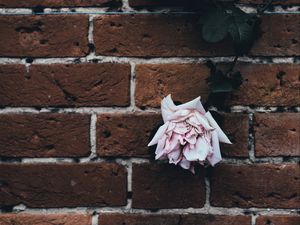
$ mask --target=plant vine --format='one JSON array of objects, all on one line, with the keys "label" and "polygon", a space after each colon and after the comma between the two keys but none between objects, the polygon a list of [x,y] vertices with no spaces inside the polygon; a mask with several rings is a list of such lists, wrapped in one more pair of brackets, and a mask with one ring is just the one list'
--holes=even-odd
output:
[{"label": "plant vine", "polygon": [[240,71],[235,70],[239,57],[248,54],[256,40],[260,37],[261,33],[260,25],[261,23],[261,17],[274,1],[270,0],[265,5],[257,9],[257,14],[253,14],[247,13],[242,10],[233,3],[226,3],[218,0],[214,0],[207,2],[205,11],[208,11],[200,17],[199,22],[201,29],[202,38],[209,43],[218,43],[223,41],[226,39],[231,39],[233,46],[235,55],[233,60],[228,69],[224,71],[218,68],[216,64],[211,61],[207,61],[207,65],[210,70],[210,75],[207,80],[210,91],[209,99],[207,105],[213,105],[219,107],[223,106],[224,102],[229,94],[240,87],[243,83],[243,79]]}]

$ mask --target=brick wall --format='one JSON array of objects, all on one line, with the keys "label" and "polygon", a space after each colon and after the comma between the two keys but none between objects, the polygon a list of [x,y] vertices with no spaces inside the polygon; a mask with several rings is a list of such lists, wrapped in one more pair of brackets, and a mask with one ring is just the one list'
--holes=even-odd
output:
[{"label": "brick wall", "polygon": [[[232,58],[233,52],[228,41],[214,46],[201,41],[195,15],[182,13],[191,11],[189,1],[151,0],[66,0],[24,1],[0,0],[0,158],[0,202],[1,208],[0,225],[45,225],[162,225],[298,225],[300,221],[299,213],[300,203],[300,134],[299,20],[297,0],[276,1],[271,9],[263,18],[263,34],[252,49],[249,56],[240,58],[238,66],[245,79],[241,89],[234,92],[226,104],[229,110],[219,112],[224,118],[222,126],[234,144],[230,146],[222,146],[223,162],[214,168],[198,168],[196,175],[177,167],[153,161],[153,150],[146,147],[151,131],[161,120],[159,106],[162,98],[170,92],[177,101],[187,101],[201,95],[204,102],[207,98],[208,90],[205,80],[210,73],[204,63],[209,58],[218,63],[227,64]],[[264,0],[240,0],[239,5],[250,12]]]}]

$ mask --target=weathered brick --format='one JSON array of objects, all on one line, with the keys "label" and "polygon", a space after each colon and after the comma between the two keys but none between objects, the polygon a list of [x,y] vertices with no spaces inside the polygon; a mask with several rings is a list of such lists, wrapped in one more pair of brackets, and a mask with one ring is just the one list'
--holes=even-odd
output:
[{"label": "weathered brick", "polygon": [[286,164],[282,165],[268,164],[260,164],[258,165],[220,165],[212,170],[211,179],[211,203],[213,206],[232,207],[239,207],[243,208],[254,207],[289,208],[298,208],[300,203],[300,191],[299,187],[300,183],[300,170],[298,164]]},{"label": "weathered brick", "polygon": [[272,114],[255,114],[255,155],[259,157],[278,156],[300,156],[300,131],[299,125],[300,117],[300,113],[276,113]]},{"label": "weathered brick", "polygon": [[223,130],[229,138],[232,143],[232,145],[225,144],[221,144],[221,151],[224,156],[237,157],[247,157],[249,156],[248,151],[248,138],[249,124],[249,120],[248,115],[235,113],[230,114],[228,113],[223,115],[224,120],[222,124],[220,124]]},{"label": "weathered brick", "polygon": [[50,214],[46,215],[34,214],[1,214],[0,217],[0,225],[44,225],[48,224],[55,225],[91,225],[91,217],[90,215],[80,214]]},{"label": "weathered brick", "polygon": [[0,105],[5,106],[128,106],[130,99],[129,93],[130,73],[130,66],[126,64],[117,64],[106,63],[102,64],[62,64],[40,65],[32,65],[27,73],[25,66],[17,65],[0,65]]},{"label": "weathered brick", "polygon": [[[94,39],[96,47],[96,53],[102,55],[125,56],[147,57],[162,56],[224,56],[233,55],[233,49],[230,41],[223,41],[222,43],[212,44],[204,42],[201,38],[201,30],[197,22],[197,16],[193,15],[103,15],[95,18],[94,25]],[[267,15],[263,16],[262,29],[263,33],[251,51],[251,55],[258,56],[290,56],[299,55],[299,32],[297,21],[300,15],[292,14],[287,14],[283,15]]]},{"label": "weathered brick", "polygon": [[[272,4],[275,5],[299,5],[299,1],[297,0],[276,0],[278,1],[273,1]],[[265,0],[239,0],[240,3],[245,4],[265,4],[268,2]]]},{"label": "weathered brick", "polygon": [[253,47],[250,52],[251,55],[264,56],[270,56],[274,55],[283,56],[300,56],[300,31],[299,27],[300,15],[284,14],[274,16],[269,14],[262,17],[262,22],[261,26],[262,32],[262,36],[255,42]]},{"label": "weathered brick", "polygon": [[127,177],[125,168],[117,164],[109,163],[97,163],[93,164],[25,164],[21,165],[15,164],[0,164],[0,179],[1,183],[0,196],[0,206],[11,206],[21,204],[34,208],[39,207],[45,207],[49,208],[54,207],[69,207],[92,206],[117,206],[126,205],[127,187]]},{"label": "weathered brick", "polygon": [[300,65],[296,64],[262,64],[242,63],[235,68],[241,71],[244,81],[242,85],[238,91],[233,92],[228,104],[233,105],[246,105],[269,106],[295,106],[299,105],[300,99],[299,90],[300,86],[299,75]]},{"label": "weathered brick", "polygon": [[[197,2],[197,0],[185,1],[187,0],[159,0],[161,1],[153,0],[129,0],[129,5],[132,7],[159,7],[164,6],[171,7],[169,6],[184,7],[188,7],[194,3],[195,2]],[[233,2],[238,3],[255,5],[260,4],[264,4],[268,1],[262,0],[222,0],[225,2]],[[283,1],[274,1],[273,4],[276,5],[297,5],[299,4],[298,0],[285,0]]]},{"label": "weathered brick", "polygon": [[132,207],[135,208],[154,209],[167,208],[190,208],[188,207],[200,208],[204,206],[205,202],[205,193],[204,172],[202,169],[195,175],[188,171],[177,166],[165,164],[159,164],[134,164],[133,167],[132,190],[133,194],[132,199]]},{"label": "weathered brick", "polygon": [[97,153],[101,156],[149,156],[151,153],[146,145],[149,143],[149,137],[152,131],[162,120],[161,115],[155,114],[104,114],[98,116],[97,125]]},{"label": "weathered brick", "polygon": [[16,57],[14,56],[33,57],[55,57],[78,56],[85,56],[88,52],[88,17],[85,15],[46,15],[42,16],[20,15],[16,15],[14,16],[0,16],[0,31],[1,35],[0,50],[0,56],[9,56]]},{"label": "weathered brick", "polygon": [[286,216],[288,215],[279,216],[273,215],[275,216],[261,216],[257,218],[256,223],[258,225],[299,225],[300,223],[300,216]]},{"label": "weathered brick", "polygon": [[3,115],[0,115],[0,156],[7,157],[65,157],[86,156],[90,154],[89,137],[89,128],[90,124],[89,117],[87,116],[76,114],[28,114],[24,115],[18,114]]},{"label": "weathered brick", "polygon": [[203,64],[144,64],[142,65],[136,65],[136,105],[140,107],[144,107],[148,106],[152,107],[156,107],[160,106],[162,98],[171,93],[174,101],[187,102],[199,96],[201,96],[202,101],[206,102],[209,90],[206,80],[209,75],[209,68]]},{"label": "weathered brick", "polygon": [[0,0],[0,7],[18,7],[16,8],[23,7],[29,7],[27,8],[36,7],[63,7],[78,6],[82,7],[95,6],[105,7],[112,6],[120,5],[121,4],[121,0],[73,0],[42,0],[44,1],[36,0],[28,0],[24,1],[14,0]]},{"label": "weathered brick", "polygon": [[224,216],[214,215],[192,214],[184,215],[173,214],[159,215],[149,214],[145,215],[141,214],[100,214],[99,219],[99,224],[104,225],[126,225],[124,224],[133,225],[172,225],[176,224],[185,225],[193,225],[197,224],[206,225],[242,225],[240,224],[247,225],[251,225],[250,217],[244,216]]},{"label": "weathered brick", "polygon": [[[137,83],[136,86],[136,104],[140,107],[159,107],[162,98],[169,94],[177,101],[186,102],[200,95],[204,104],[207,100],[207,96],[209,91],[206,79],[209,75],[207,67],[203,64],[160,64],[149,65],[137,65],[136,70]],[[299,105],[300,99],[298,92],[300,85],[298,74],[300,67],[298,64],[265,64],[239,63],[236,69],[240,71],[244,79],[242,86],[238,90],[233,92],[231,96],[227,101],[226,105],[245,105],[268,106],[294,106]],[[220,65],[225,69],[226,65]]]}]

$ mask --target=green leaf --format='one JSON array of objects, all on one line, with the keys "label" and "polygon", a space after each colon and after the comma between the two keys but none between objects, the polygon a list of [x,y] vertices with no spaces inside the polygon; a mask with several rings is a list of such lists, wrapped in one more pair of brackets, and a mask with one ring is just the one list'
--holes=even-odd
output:
[{"label": "green leaf", "polygon": [[232,76],[231,80],[232,80],[231,82],[234,89],[238,89],[241,85],[243,83],[243,79],[241,74],[238,70],[238,72],[235,72]]},{"label": "green leaf", "polygon": [[230,18],[225,12],[218,9],[212,12],[207,16],[202,28],[202,36],[204,40],[211,43],[215,43],[223,40],[228,34],[228,29],[230,22]]},{"label": "green leaf", "polygon": [[218,83],[212,83],[210,84],[210,88],[212,93],[230,92],[233,91],[233,88],[231,83],[229,82],[222,82]]},{"label": "green leaf", "polygon": [[232,7],[231,10],[232,12],[231,23],[228,28],[228,31],[233,40],[235,49],[238,54],[242,55],[248,52],[255,41],[257,29],[257,20],[256,16],[250,15],[244,12],[236,7]]}]

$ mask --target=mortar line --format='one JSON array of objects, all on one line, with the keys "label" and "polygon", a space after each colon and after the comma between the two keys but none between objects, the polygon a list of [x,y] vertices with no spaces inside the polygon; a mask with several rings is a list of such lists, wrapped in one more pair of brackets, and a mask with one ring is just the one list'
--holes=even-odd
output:
[{"label": "mortar line", "polygon": [[255,152],[255,141],[254,124],[254,117],[253,113],[249,113],[249,116],[248,121],[249,125],[248,142],[249,154],[249,158],[251,162],[255,162],[256,161]]},{"label": "mortar line", "polygon": [[90,127],[90,141],[91,149],[91,153],[89,157],[89,159],[93,159],[93,158],[97,157],[96,148],[97,150],[97,139],[96,132],[97,120],[97,116],[96,114],[92,114],[91,116]]},{"label": "mortar line", "polygon": [[259,216],[257,215],[251,215],[251,225],[256,225],[256,218]]},{"label": "mortar line", "polygon": [[210,195],[211,191],[210,180],[206,172],[205,179],[205,187],[206,193],[205,191],[206,199],[205,203],[204,208],[207,208],[208,210],[208,212],[211,207],[210,202]]},{"label": "mortar line", "polygon": [[[111,113],[120,114],[130,114],[134,115],[139,114],[161,114],[161,109],[157,108],[146,107],[145,109],[141,109],[135,106],[130,106],[128,107],[80,107],[74,108],[56,107],[42,108],[38,109],[33,107],[5,107],[0,109],[0,114],[29,114],[50,113],[54,113],[63,114],[74,113],[91,115],[96,114],[94,115]],[[217,109],[212,110],[220,113],[251,113],[249,114],[258,113],[296,113],[300,112],[300,107],[259,107],[237,106],[232,106],[229,111],[215,110]]]},{"label": "mortar line", "polygon": [[[87,157],[78,157],[74,158],[70,157],[34,158],[21,157],[17,158],[7,157],[0,158],[0,163],[3,164],[74,164],[98,163],[109,162],[113,162],[130,168],[132,163],[150,163],[150,158],[134,157],[129,158],[125,157],[114,157],[112,160],[110,156],[108,158],[96,156],[94,157],[89,156]],[[243,159],[237,158],[223,158],[221,164],[232,165],[260,165],[271,164],[275,165],[288,164],[294,164],[299,163],[300,157],[287,157],[287,159],[283,157],[266,157],[264,158],[257,158],[254,162],[247,158]]]},{"label": "mortar line", "polygon": [[[33,62],[30,64],[55,64],[59,63],[68,64],[77,64],[79,61],[83,63],[94,63],[96,60],[99,63],[118,63],[151,64],[164,64],[181,63],[185,64],[194,63],[205,63],[208,59],[216,63],[231,63],[234,57],[230,56],[204,57],[200,56],[190,57],[155,57],[147,58],[143,57],[121,56],[107,56],[90,54],[84,57],[55,57],[47,58],[39,57],[33,58]],[[300,60],[299,57],[294,57],[286,56],[288,57],[266,56],[251,56],[246,57],[242,57],[238,59],[238,62],[261,64],[300,64]],[[0,64],[25,64],[24,57],[0,57]],[[89,36],[90,42],[92,38],[91,32]],[[94,28],[90,28],[89,33],[91,31]]]},{"label": "mortar line", "polygon": [[298,215],[298,209],[294,208],[295,209],[267,208],[257,208],[253,207],[249,208],[239,208],[231,207],[233,208],[221,207],[211,207],[208,209],[204,207],[200,208],[182,208],[172,209],[168,208],[164,209],[159,209],[156,211],[144,209],[138,209],[128,208],[126,204],[126,206],[116,207],[79,207],[69,208],[65,207],[59,208],[32,208],[26,207],[18,211],[18,206],[13,207],[13,211],[14,213],[18,212],[36,214],[42,213],[45,214],[59,214],[75,212],[80,214],[87,213],[93,213],[97,214],[104,213],[118,213],[141,214],[168,215],[171,214],[187,214],[191,213],[217,215],[237,216],[240,215],[253,215],[262,216],[266,215],[270,216],[281,215]]},{"label": "mortar line", "polygon": [[130,82],[130,107],[135,110],[133,111],[137,111],[139,110],[136,106],[135,102],[135,98],[136,82],[136,67],[135,63],[132,62],[130,63],[131,67]]},{"label": "mortar line", "polygon": [[[182,7],[174,7],[170,8],[166,7],[158,7],[154,10],[142,9],[143,10],[138,9],[134,9],[128,5],[128,0],[124,0],[121,9],[123,11],[108,11],[110,7],[80,7],[76,6],[72,7],[44,7],[42,12],[35,12],[30,8],[22,7],[24,8],[0,8],[0,15],[56,15],[81,14],[108,15],[145,14],[197,14],[197,12],[191,11],[184,11]],[[265,14],[299,14],[298,10],[300,5],[292,5],[285,7],[277,5],[278,6],[273,6],[273,10],[269,10],[265,11]],[[237,4],[238,7],[244,11],[250,14],[257,14],[257,7],[253,7],[248,5],[242,4]]]},{"label": "mortar line", "polygon": [[100,225],[98,222],[99,214],[95,212],[93,212],[92,219],[92,224],[90,225]]}]

